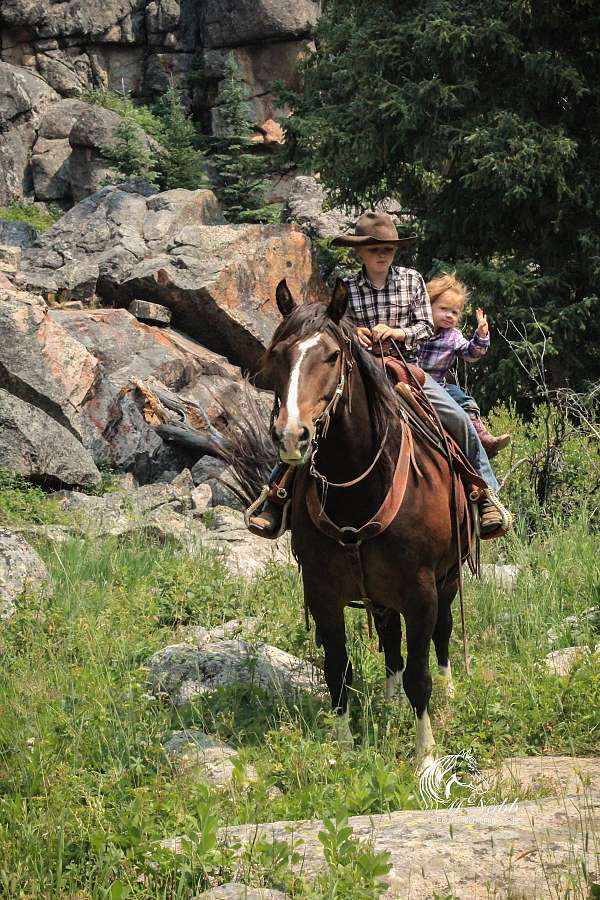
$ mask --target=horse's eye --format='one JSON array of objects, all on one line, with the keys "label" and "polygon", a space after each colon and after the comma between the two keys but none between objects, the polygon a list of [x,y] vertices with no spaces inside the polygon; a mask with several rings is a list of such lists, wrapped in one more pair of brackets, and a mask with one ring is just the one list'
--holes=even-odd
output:
[{"label": "horse's eye", "polygon": [[337,361],[338,360],[340,355],[340,352],[341,351],[337,350],[332,353],[325,359],[326,363],[330,365],[334,365]]}]

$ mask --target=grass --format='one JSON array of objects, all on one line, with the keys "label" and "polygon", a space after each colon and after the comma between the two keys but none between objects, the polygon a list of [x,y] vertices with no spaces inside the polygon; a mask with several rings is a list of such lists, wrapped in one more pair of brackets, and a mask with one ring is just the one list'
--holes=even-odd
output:
[{"label": "grass", "polygon": [[60,217],[61,213],[57,211],[42,211],[37,204],[22,201],[24,202],[16,202],[4,207],[0,207],[0,219],[23,222],[30,225],[38,231],[44,231],[51,227]]},{"label": "grass", "polygon": [[[330,819],[322,835],[330,867],[311,884],[290,875],[290,847],[260,847],[247,868],[252,881],[284,886],[294,897],[377,898],[387,863],[346,833],[345,816],[421,807],[413,766],[414,729],[410,713],[383,699],[383,661],[367,634],[363,613],[348,611],[349,642],[356,673],[351,702],[355,749],[345,750],[331,740],[331,716],[315,696],[293,705],[250,688],[224,688],[175,711],[146,692],[147,662],[152,653],[172,642],[177,629],[191,623],[212,626],[247,615],[259,618],[257,638],[321,665],[321,653],[304,629],[299,579],[294,571],[274,566],[251,584],[230,576],[215,556],[186,557],[172,547],[104,540],[93,544],[75,540],[62,545],[40,544],[38,548],[52,573],[56,589],[50,602],[28,597],[0,632],[0,891],[1,897],[138,898],[189,897],[213,883],[227,882],[238,862],[215,845],[218,825],[316,817]],[[552,528],[527,543],[517,535],[485,552],[522,567],[515,593],[471,581],[466,584],[467,618],[474,673],[464,676],[458,632],[453,639],[453,662],[457,691],[450,705],[435,686],[432,707],[435,736],[442,751],[472,750],[482,766],[510,755],[542,753],[589,754],[600,749],[600,663],[592,656],[563,680],[546,671],[542,658],[558,645],[598,642],[600,570],[596,539],[582,519]],[[241,763],[253,763],[259,780],[251,785],[240,775],[229,788],[215,789],[187,774],[176,774],[165,758],[162,747],[172,730],[190,725],[220,736],[236,746]],[[0,491],[0,513],[5,521],[55,521],[56,511],[44,498],[4,482]],[[179,857],[159,848],[159,839],[186,834],[186,852]]]}]

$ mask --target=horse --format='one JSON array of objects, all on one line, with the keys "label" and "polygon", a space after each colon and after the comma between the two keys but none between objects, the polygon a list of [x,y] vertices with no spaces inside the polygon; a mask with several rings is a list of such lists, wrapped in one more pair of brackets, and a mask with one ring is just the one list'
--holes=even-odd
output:
[{"label": "horse", "polygon": [[[428,441],[412,436],[397,395],[372,354],[360,347],[349,324],[343,321],[349,299],[346,287],[339,279],[328,303],[296,304],[284,280],[277,286],[276,299],[282,319],[261,362],[261,375],[275,392],[276,401],[271,420],[271,436],[281,461],[295,468],[290,520],[293,551],[301,569],[305,602],[324,650],[324,673],[336,719],[338,739],[351,742],[347,692],[352,683],[352,665],[347,655],[344,609],[362,600],[371,612],[384,654],[387,698],[406,695],[416,717],[416,755],[422,771],[432,762],[435,744],[428,709],[432,686],[428,657],[431,639],[434,643],[439,671],[450,694],[453,686],[448,646],[452,629],[451,603],[458,589],[458,570],[451,509],[452,478],[447,461]],[[402,654],[402,618],[406,629],[406,663]]]}]

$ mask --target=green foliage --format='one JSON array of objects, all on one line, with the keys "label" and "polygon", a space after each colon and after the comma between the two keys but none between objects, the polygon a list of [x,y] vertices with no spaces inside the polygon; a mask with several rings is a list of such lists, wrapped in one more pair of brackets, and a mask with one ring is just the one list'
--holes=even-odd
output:
[{"label": "green foliage", "polygon": [[58,503],[48,498],[40,487],[32,485],[23,476],[0,468],[0,526],[13,527],[30,524],[36,525],[51,524],[71,524],[71,519],[60,508]]},{"label": "green foliage", "polygon": [[391,869],[390,855],[388,851],[375,852],[369,845],[353,838],[353,830],[348,824],[348,816],[345,810],[339,809],[334,818],[326,818],[323,823],[323,829],[318,836],[323,849],[328,869],[317,881],[317,891],[311,896],[333,898],[340,900],[351,900],[358,897],[376,900],[387,891],[387,885],[383,878]]},{"label": "green foliage", "polygon": [[171,80],[167,91],[157,105],[157,113],[162,125],[162,137],[161,141],[163,149],[159,162],[161,186],[165,189],[182,188],[193,190],[207,186],[206,165],[205,157],[199,147],[199,136],[193,122],[186,112],[177,89],[173,80]]},{"label": "green foliage", "polygon": [[[292,157],[316,169],[338,203],[369,205],[387,195],[399,197],[404,211],[416,221],[421,237],[416,264],[428,276],[443,267],[455,268],[475,290],[477,304],[486,308],[494,325],[503,330],[510,319],[523,324],[532,339],[536,335],[530,310],[534,309],[547,337],[549,381],[580,389],[600,373],[600,309],[598,286],[600,271],[600,172],[593,113],[600,105],[600,42],[594,1],[534,5],[503,0],[470,0],[459,4],[444,0],[428,0],[418,5],[391,0],[328,0],[317,29],[316,50],[305,60],[303,93],[287,97],[296,113],[286,124],[288,148]],[[500,341],[494,341],[486,362],[477,368],[478,390],[488,405],[508,396],[520,399],[527,379]]]},{"label": "green foliage", "polygon": [[164,132],[164,125],[159,116],[154,112],[150,106],[143,104],[136,104],[128,94],[106,89],[95,89],[84,92],[81,96],[82,101],[109,109],[119,114],[123,119],[136,125],[149,135],[161,142]]},{"label": "green foliage", "polygon": [[51,227],[60,218],[60,213],[53,210],[41,211],[37,204],[26,202],[16,202],[4,207],[0,207],[0,219],[23,222],[30,225],[39,231],[43,231]]},{"label": "green foliage", "polygon": [[103,154],[112,165],[113,169],[109,182],[121,181],[131,177],[139,177],[151,184],[157,184],[159,176],[156,153],[149,144],[146,137],[137,125],[132,120],[124,119],[117,129],[114,143],[103,148]]},{"label": "green foliage", "polygon": [[253,151],[251,137],[253,133],[252,120],[248,112],[243,83],[235,57],[230,53],[227,60],[222,90],[222,102],[219,108],[220,120],[220,136],[210,139],[211,165],[214,170],[214,188],[231,222],[264,222],[273,220],[273,209],[266,206],[265,197],[268,186],[265,161]]}]

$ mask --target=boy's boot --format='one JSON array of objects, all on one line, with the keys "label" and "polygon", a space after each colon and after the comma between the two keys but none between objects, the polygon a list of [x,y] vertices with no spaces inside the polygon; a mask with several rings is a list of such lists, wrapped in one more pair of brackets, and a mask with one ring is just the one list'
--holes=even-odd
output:
[{"label": "boy's boot", "polygon": [[474,427],[487,454],[488,458],[492,458],[509,443],[511,438],[510,434],[506,433],[497,437],[492,435],[486,427],[482,420],[477,416],[472,416],[472,420]]},{"label": "boy's boot", "polygon": [[513,522],[513,518],[511,514],[502,504],[494,493],[488,488],[478,500],[479,522],[479,532],[482,539],[489,539],[503,536],[511,529]]},{"label": "boy's boot", "polygon": [[271,484],[265,487],[257,500],[248,509],[245,515],[246,525],[252,534],[270,539],[276,539],[287,529],[291,500],[291,489],[293,481],[293,468],[285,466],[282,473],[276,472],[275,477]]}]

